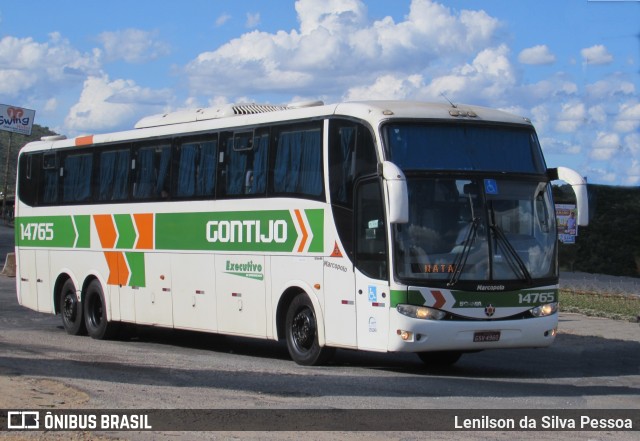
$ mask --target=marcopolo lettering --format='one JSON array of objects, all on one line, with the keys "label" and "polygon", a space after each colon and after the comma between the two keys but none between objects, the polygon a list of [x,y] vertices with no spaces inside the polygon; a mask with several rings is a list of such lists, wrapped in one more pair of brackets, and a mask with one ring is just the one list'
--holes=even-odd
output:
[{"label": "marcopolo lettering", "polygon": [[222,220],[220,221],[209,221],[206,225],[206,235],[207,241],[213,243],[217,242],[226,243],[285,243],[287,240],[287,222],[284,220],[269,220],[267,225],[259,220]]}]

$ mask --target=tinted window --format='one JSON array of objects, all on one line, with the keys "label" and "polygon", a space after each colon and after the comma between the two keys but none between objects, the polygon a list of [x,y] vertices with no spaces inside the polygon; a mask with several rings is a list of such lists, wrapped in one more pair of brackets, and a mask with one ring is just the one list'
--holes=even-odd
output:
[{"label": "tinted window", "polygon": [[323,194],[322,138],[322,131],[320,127],[314,128],[283,130],[278,133],[273,172],[273,191],[278,194],[291,194],[307,196],[318,198]]},{"label": "tinted window", "polygon": [[169,197],[170,183],[169,168],[171,157],[171,149],[168,144],[163,146],[153,146],[140,148],[137,152],[135,167],[136,176],[133,188],[133,195],[134,199],[156,199]]},{"label": "tinted window", "polygon": [[106,151],[100,153],[100,157],[97,188],[97,200],[102,202],[126,200],[128,196],[129,180],[128,182],[129,171],[131,167],[130,152],[128,148],[126,149]]},{"label": "tinted window", "polygon": [[396,123],[385,126],[388,153],[391,160],[404,170],[463,170],[538,173],[544,173],[545,168],[540,148],[535,135],[532,129],[462,124],[422,124]]},{"label": "tinted window", "polygon": [[210,140],[199,142],[187,142],[178,147],[177,152],[177,165],[175,197],[182,198],[209,196],[213,196],[215,191],[217,156],[216,158],[217,144],[217,140]]}]

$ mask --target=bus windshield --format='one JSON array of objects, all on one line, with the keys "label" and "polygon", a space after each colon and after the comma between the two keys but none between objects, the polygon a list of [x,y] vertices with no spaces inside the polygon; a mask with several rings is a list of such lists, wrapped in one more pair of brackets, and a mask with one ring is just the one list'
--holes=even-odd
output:
[{"label": "bus windshield", "polygon": [[433,123],[406,123],[391,123],[385,126],[388,159],[404,170],[453,170],[507,172],[542,174],[546,170],[540,147],[533,129],[529,127],[520,127],[469,124]]},{"label": "bus windshield", "polygon": [[406,281],[423,282],[427,281],[434,286],[439,285],[453,287],[460,281],[506,281],[530,283],[532,279],[544,279],[556,276],[555,259],[555,220],[549,184],[545,182],[479,178],[461,179],[438,177],[408,177],[409,207],[409,223],[395,225],[396,275]]}]

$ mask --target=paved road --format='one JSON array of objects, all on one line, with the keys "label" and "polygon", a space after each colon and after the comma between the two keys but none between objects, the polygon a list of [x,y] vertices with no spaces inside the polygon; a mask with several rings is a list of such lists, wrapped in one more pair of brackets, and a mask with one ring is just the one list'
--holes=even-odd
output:
[{"label": "paved road", "polygon": [[[0,408],[29,404],[34,407],[91,408],[192,408],[379,409],[640,409],[640,327],[636,324],[562,313],[560,320],[560,333],[554,345],[548,349],[488,351],[466,355],[454,367],[440,371],[428,371],[412,354],[392,355],[339,351],[331,366],[302,368],[289,360],[285,347],[277,343],[191,333],[144,329],[128,341],[96,341],[89,338],[67,336],[62,328],[59,317],[32,312],[16,304],[14,279],[0,277],[0,382]],[[314,433],[305,436],[311,439],[424,439],[425,433]],[[562,439],[607,439],[637,440],[637,433],[609,432],[562,432]],[[299,439],[300,434],[280,432],[272,433],[244,433],[216,434],[223,439]],[[209,439],[209,434],[127,434],[124,439]],[[465,439],[514,439],[513,433],[466,433]],[[518,433],[517,439],[558,439],[559,433]],[[453,432],[438,432],[437,439],[459,439],[461,434]]]}]

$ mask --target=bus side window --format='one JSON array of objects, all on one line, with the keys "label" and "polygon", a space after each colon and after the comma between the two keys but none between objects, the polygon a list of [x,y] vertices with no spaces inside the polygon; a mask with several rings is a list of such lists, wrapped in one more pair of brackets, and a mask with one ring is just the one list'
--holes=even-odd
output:
[{"label": "bus side window", "polygon": [[63,202],[71,203],[88,201],[91,197],[91,185],[93,162],[93,153],[81,153],[79,154],[68,154],[65,156],[61,174],[63,179]]},{"label": "bus side window", "polygon": [[218,192],[223,196],[234,197],[246,195],[264,195],[266,190],[267,174],[267,164],[269,141],[269,130],[249,131],[237,132],[226,139],[226,154],[220,157],[224,159],[221,163],[221,181],[224,181],[225,187]]},{"label": "bus side window", "polygon": [[354,250],[353,243],[354,222],[353,213],[353,192],[354,184],[360,177],[375,174],[377,170],[377,157],[371,133],[366,126],[352,121],[334,119],[330,121],[329,170],[329,184],[333,216],[340,239],[348,255],[352,258]]},{"label": "bus side window", "polygon": [[128,198],[130,161],[130,150],[127,148],[118,150],[104,151],[100,153],[99,162],[99,169],[97,178],[97,192],[96,199],[101,202],[118,201],[126,200]]},{"label": "bus side window", "polygon": [[58,201],[59,171],[56,153],[46,153],[42,155],[42,170],[39,195],[38,199],[41,204],[53,204]]},{"label": "bus side window", "polygon": [[19,163],[18,186],[18,196],[20,200],[28,205],[33,206],[37,204],[38,184],[38,179],[41,156],[40,154],[25,154],[20,157]]},{"label": "bus side window", "polygon": [[133,199],[165,199],[169,197],[171,145],[160,145],[158,146],[142,147],[138,149],[135,164],[135,178],[133,190]]},{"label": "bus side window", "polygon": [[331,203],[346,207],[353,208],[353,185],[357,178],[376,173],[378,161],[371,133],[365,126],[349,121],[331,120],[329,158]]},{"label": "bus side window", "polygon": [[388,277],[386,251],[386,242],[384,208],[381,182],[379,178],[373,178],[360,181],[356,188],[356,267],[364,274],[372,278],[384,280]]},{"label": "bus side window", "polygon": [[206,196],[213,197],[215,193],[216,171],[216,163],[217,139],[192,142],[184,142],[177,148],[176,169],[177,167],[174,195],[179,198],[202,197]]},{"label": "bus side window", "polygon": [[289,127],[280,131],[276,137],[277,141],[273,169],[273,192],[277,195],[297,195],[319,199],[324,195],[322,147],[322,131],[319,125],[314,124],[313,126]]}]

